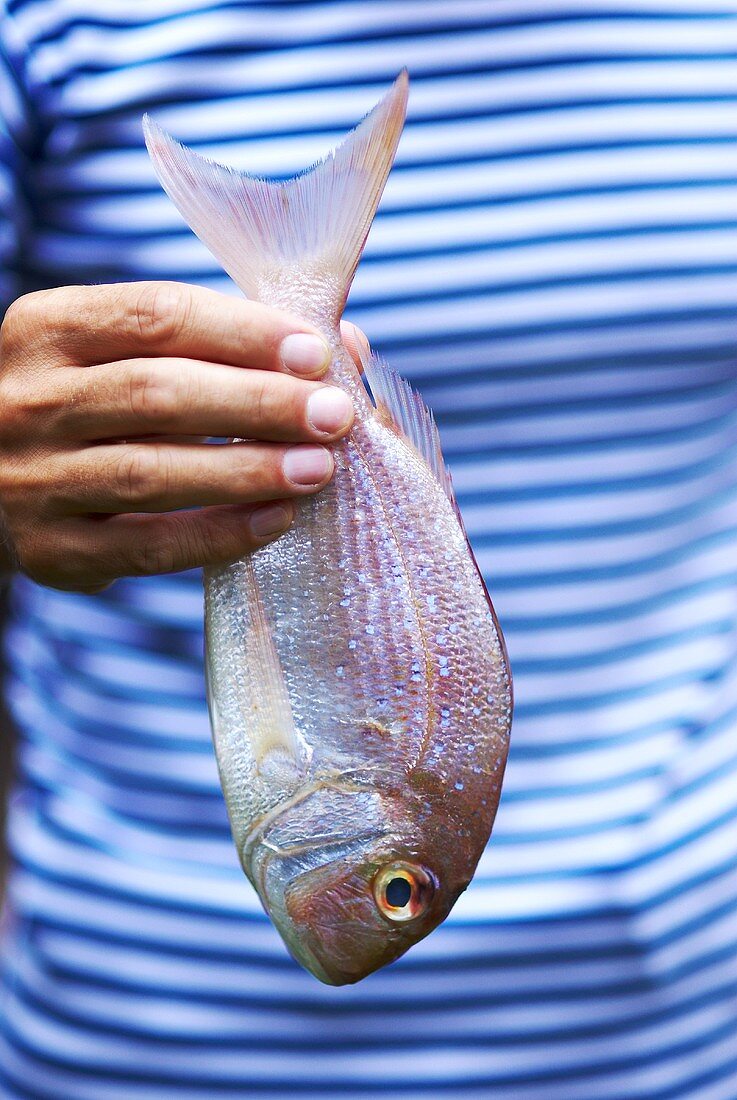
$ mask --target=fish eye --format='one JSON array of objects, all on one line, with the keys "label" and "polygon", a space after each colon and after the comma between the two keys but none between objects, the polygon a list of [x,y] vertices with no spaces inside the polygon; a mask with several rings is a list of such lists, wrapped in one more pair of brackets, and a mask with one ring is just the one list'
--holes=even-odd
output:
[{"label": "fish eye", "polygon": [[426,911],[432,899],[435,889],[435,880],[432,874],[422,866],[404,861],[396,861],[382,867],[375,877],[373,887],[376,902],[381,915],[393,922],[402,922],[414,919]]}]

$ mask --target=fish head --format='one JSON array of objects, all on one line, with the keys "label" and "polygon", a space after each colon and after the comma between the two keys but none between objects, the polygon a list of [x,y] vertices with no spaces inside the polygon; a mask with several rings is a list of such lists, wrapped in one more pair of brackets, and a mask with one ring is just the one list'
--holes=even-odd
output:
[{"label": "fish head", "polygon": [[397,958],[436,927],[447,914],[469,879],[449,884],[448,852],[433,852],[436,843],[426,844],[410,801],[401,794],[364,788],[350,790],[322,785],[286,806],[251,838],[244,866],[260,895],[263,904],[295,959],[320,980],[333,986],[354,983]]}]

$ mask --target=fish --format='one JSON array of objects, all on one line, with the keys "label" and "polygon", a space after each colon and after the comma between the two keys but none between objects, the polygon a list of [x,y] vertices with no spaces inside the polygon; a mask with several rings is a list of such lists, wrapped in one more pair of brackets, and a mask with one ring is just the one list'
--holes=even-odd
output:
[{"label": "fish", "polygon": [[511,672],[502,633],[466,534],[432,415],[420,395],[379,356],[362,352],[360,370],[343,345],[339,326],[349,289],[397,149],[407,109],[408,75],[403,70],[384,97],[336,149],[308,170],[286,181],[261,179],[211,160],[179,143],[147,115],[143,121],[146,143],[159,181],[184,218],[247,297],[298,314],[316,326],[331,347],[331,363],[325,380],[351,394],[356,415],[350,434],[334,447],[335,477],[319,494],[298,501],[292,527],[277,540],[236,562],[204,571],[207,697],[219,774],[239,862],[292,956],[315,977],[331,986],[354,983],[399,957],[441,923],[468,885],[489,838],[498,805],[508,750],[513,705]]}]

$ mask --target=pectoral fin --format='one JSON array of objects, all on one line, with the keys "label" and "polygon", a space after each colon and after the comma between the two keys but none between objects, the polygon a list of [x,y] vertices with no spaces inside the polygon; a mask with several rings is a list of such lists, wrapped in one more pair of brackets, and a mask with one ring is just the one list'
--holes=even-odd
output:
[{"label": "pectoral fin", "polygon": [[254,682],[251,713],[243,716],[257,767],[262,768],[267,759],[275,754],[288,758],[297,768],[304,755],[304,747],[296,731],[288,692],[280,659],[274,641],[270,624],[256,576],[252,560],[248,558],[244,563],[244,577],[250,616],[250,626],[245,639],[248,667]]}]

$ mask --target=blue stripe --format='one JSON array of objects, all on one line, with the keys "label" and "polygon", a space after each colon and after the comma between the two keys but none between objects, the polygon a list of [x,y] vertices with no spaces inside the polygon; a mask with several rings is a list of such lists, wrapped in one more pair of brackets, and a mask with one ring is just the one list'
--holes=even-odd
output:
[{"label": "blue stripe", "polygon": [[[296,1087],[293,1078],[274,1079],[264,1083],[258,1078],[243,1077],[240,1081],[222,1080],[190,1071],[186,1077],[191,1084],[203,1084],[214,1092],[232,1088],[235,1083],[244,1089],[257,1089],[263,1093],[282,1092],[288,1095],[346,1095],[346,1085],[333,1077],[315,1078],[309,1081],[303,1080]],[[35,1057],[41,1064],[60,1069],[74,1068],[82,1080],[89,1075],[102,1074],[105,1081],[167,1086],[175,1085],[180,1078],[170,1075],[118,1070],[113,1071],[103,1059],[90,1066],[74,1066],[72,1062],[55,1058],[37,1050],[20,1035],[9,1021],[6,1030],[21,1050]],[[519,1084],[532,1084],[551,1080],[549,1072],[522,1074],[501,1074],[490,1077],[472,1071],[461,1079],[437,1077],[431,1082],[434,1092],[448,1091],[455,1095],[462,1090],[482,1086],[497,1087]],[[573,1082],[592,1073],[613,1073],[623,1069],[646,1065],[653,1055],[649,1052],[637,1055],[628,1055],[626,1059],[608,1059],[578,1068],[566,1068],[566,1078]],[[672,1044],[661,1053],[673,1056],[696,1052],[707,1043],[727,1038],[733,1033],[730,1022],[710,1029],[704,1035],[689,1041]],[[349,1095],[378,1094],[397,1089],[397,1080],[376,1082],[351,1079]],[[414,1086],[410,1083],[405,1089],[410,1096]],[[509,1045],[500,1043],[500,1047]]]},{"label": "blue stripe", "polygon": [[[727,22],[732,18],[728,13],[703,11],[670,13],[653,11],[643,14],[639,5],[633,4],[619,11],[603,13],[594,5],[587,9],[577,9],[573,12],[561,11],[530,15],[501,15],[490,7],[484,19],[474,22],[458,18],[442,24],[433,19],[430,31],[426,30],[425,20],[421,17],[403,21],[405,29],[397,31],[414,37],[422,33],[439,33],[457,31],[485,30],[492,26],[502,29],[525,27],[539,27],[587,21],[619,21],[636,19],[673,22],[701,22],[706,19]],[[78,28],[134,30],[178,23],[190,16],[190,10],[157,16],[148,16],[144,19],[134,17],[117,21],[101,9],[92,16],[79,16],[60,21],[53,29],[39,34],[33,40],[34,48],[52,42],[57,42]],[[219,0],[205,8],[212,15],[226,11],[242,11],[244,6],[241,0]],[[274,28],[282,33],[274,37],[267,45],[278,46],[291,31],[284,33],[283,24]],[[298,12],[305,7],[303,0],[294,0],[290,3],[282,1],[280,6],[291,8]],[[346,6],[343,0],[320,0],[319,8],[326,8],[331,4],[342,7]],[[25,0],[9,0],[7,7],[11,13],[22,7]],[[363,37],[352,34],[341,40],[348,42],[362,41]],[[395,27],[389,26],[379,37],[391,37]],[[305,39],[300,33],[300,44],[330,40]],[[401,11],[391,13],[394,18],[401,18]],[[432,17],[431,8],[426,14]],[[394,0],[383,0],[390,4]],[[450,14],[447,8],[443,14]]]},{"label": "blue stripe", "polygon": [[[380,93],[403,52],[417,57],[409,123],[395,178],[349,312],[434,404],[471,536],[508,635],[518,703],[508,780],[492,849],[448,925],[394,967],[349,991],[320,990],[288,959],[237,868],[214,766],[202,691],[201,576],[122,581],[95,598],[42,590],[21,577],[11,593],[7,694],[22,733],[11,825],[15,857],[1,979],[10,1000],[0,1022],[11,1057],[0,1072],[10,1096],[187,1095],[474,1097],[543,1100],[572,1096],[693,1100],[703,1089],[737,1096],[733,1034],[736,881],[732,833],[737,750],[729,743],[737,718],[737,522],[737,376],[734,371],[737,267],[725,249],[737,223],[725,206],[737,181],[730,69],[737,55],[737,10],[729,4],[612,0],[597,5],[379,1],[151,0],[146,11],[55,0],[10,0],[0,38],[0,238],[6,299],[24,287],[160,276],[226,287],[152,184],[139,135],[139,111],[175,108],[188,141],[185,104],[196,108],[195,142],[286,173],[301,137],[327,146],[352,119],[335,95]],[[474,102],[465,75],[478,77],[498,103]],[[553,276],[549,256],[570,247],[574,252]],[[168,1019],[149,1012],[158,996],[173,1006]],[[458,150],[443,137],[458,122]]]},{"label": "blue stripe", "polygon": [[[171,1028],[154,1029],[120,1023],[115,1025],[101,1022],[92,1014],[65,1008],[49,996],[37,996],[17,974],[14,995],[35,1011],[69,1026],[84,1028],[92,1034],[110,1035],[119,1038],[144,1038],[148,1042],[158,1042],[174,1047],[206,1042],[208,1049],[231,1048],[236,1042],[246,1058],[249,1051],[294,1052],[301,1053],[338,1051],[375,1052],[379,1046],[393,1051],[416,1050],[423,1041],[415,1037],[402,1038],[390,1035],[383,1036],[379,1042],[354,1035],[321,1040],[313,1038],[276,1039],[264,1031],[249,1036],[235,1033],[220,1038],[195,1030],[175,1034]],[[522,1042],[550,1043],[551,1059],[555,1058],[555,1044],[623,1034],[658,1023],[675,1022],[690,1013],[707,1006],[715,1006],[733,998],[737,992],[737,980],[714,983],[709,992],[687,998],[666,1013],[656,1010],[626,1013],[622,1020],[611,1019],[600,1025],[591,1024],[526,1031],[524,1036],[498,1032],[487,1038],[475,1031],[436,1039],[436,1048],[450,1049],[500,1047]],[[606,995],[647,994],[647,982],[606,991]],[[580,990],[578,997],[567,997],[567,1003],[589,999],[592,990]],[[710,962],[727,961],[730,955],[729,948],[714,955]],[[478,1001],[474,1007],[481,1010],[489,1005]],[[533,990],[528,994],[538,999],[539,993]],[[250,1002],[244,999],[240,1004],[250,1008]]]},{"label": "blue stripe", "polygon": [[[660,95],[623,97],[603,96],[597,98],[552,100],[481,108],[474,110],[466,108],[412,117],[411,124],[413,129],[419,130],[454,121],[488,120],[491,125],[499,119],[529,116],[563,114],[567,112],[608,106],[627,107],[669,104],[712,103],[737,104],[737,94],[676,95],[663,91]],[[258,140],[265,136],[269,141],[321,134],[329,148],[332,131],[327,133],[323,129],[306,125],[285,129],[270,129],[264,135],[261,128],[249,129],[247,125],[235,135],[221,138],[219,144],[242,143],[251,139]],[[110,120],[97,131],[91,126],[87,128],[88,138],[75,140],[73,149],[66,154],[56,153],[51,161],[55,166],[73,162],[86,154],[96,152],[99,147],[100,137],[110,138]],[[140,141],[136,134],[115,133],[114,150],[140,152]],[[184,133],[177,136],[193,147],[207,145],[209,141],[189,140]],[[156,104],[162,108],[174,105],[177,101],[161,100]],[[435,210],[458,208],[453,203],[434,206]],[[128,119],[132,113],[127,107],[118,117]],[[248,105],[244,103],[244,115],[248,119]],[[221,102],[221,97],[212,95],[211,99]],[[346,129],[350,128],[351,120],[346,118]],[[426,209],[412,205],[412,211]],[[76,114],[68,117],[78,120],[81,116]],[[154,105],[147,99],[149,112]],[[208,101],[205,95],[199,102]],[[687,185],[693,185],[693,180],[689,180]]]}]

